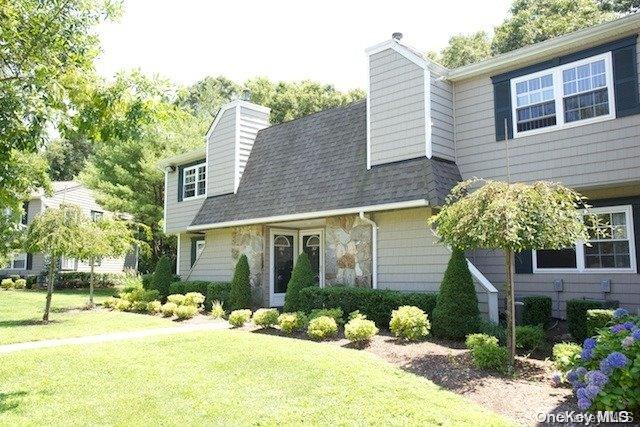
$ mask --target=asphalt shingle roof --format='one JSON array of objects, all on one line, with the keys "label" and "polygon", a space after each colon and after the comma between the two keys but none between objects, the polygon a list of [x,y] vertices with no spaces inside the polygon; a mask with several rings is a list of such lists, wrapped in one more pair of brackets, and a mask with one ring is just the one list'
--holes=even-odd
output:
[{"label": "asphalt shingle roof", "polygon": [[258,134],[236,194],[207,197],[191,225],[199,225],[291,214],[374,205],[421,199],[427,199],[431,205],[441,205],[449,191],[461,178],[457,166],[452,162],[435,158],[429,159],[425,157],[374,166],[368,171],[366,165],[366,102],[362,101],[342,107],[327,110],[261,130]]}]

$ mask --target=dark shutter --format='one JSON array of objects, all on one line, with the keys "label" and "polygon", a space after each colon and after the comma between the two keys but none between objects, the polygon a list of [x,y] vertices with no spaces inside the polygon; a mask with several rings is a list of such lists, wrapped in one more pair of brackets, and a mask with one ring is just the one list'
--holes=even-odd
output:
[{"label": "dark shutter", "polygon": [[23,208],[24,212],[21,219],[21,223],[24,225],[27,225],[29,220],[28,218],[29,202],[30,201],[26,201],[25,203],[24,201]]},{"label": "dark shutter", "polygon": [[31,270],[33,268],[32,266],[33,262],[33,258],[32,254],[28,253],[27,255],[26,264],[26,268],[27,270]]},{"label": "dark shutter", "polygon": [[512,121],[511,94],[510,87],[510,80],[505,80],[507,81],[494,82],[494,108],[496,137],[496,141],[500,141],[505,140],[505,118],[507,121],[508,138],[513,138]]},{"label": "dark shutter", "polygon": [[178,170],[178,202],[181,202],[183,199],[183,184],[184,166],[180,166]]},{"label": "dark shutter", "polygon": [[533,274],[533,268],[532,251],[528,250],[530,251],[526,251],[520,252],[515,254],[515,274]]},{"label": "dark shutter", "polygon": [[612,55],[616,116],[623,117],[640,113],[640,104],[638,90],[638,81],[636,55],[636,43],[625,47],[612,51]]}]

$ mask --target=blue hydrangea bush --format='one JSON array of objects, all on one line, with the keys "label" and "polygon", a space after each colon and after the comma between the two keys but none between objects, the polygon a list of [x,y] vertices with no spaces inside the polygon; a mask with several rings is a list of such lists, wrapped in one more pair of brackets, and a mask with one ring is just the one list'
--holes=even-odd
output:
[{"label": "blue hydrangea bush", "polygon": [[581,351],[579,360],[575,367],[567,373],[567,379],[573,387],[578,401],[579,408],[583,410],[598,411],[619,411],[624,410],[633,412],[636,416],[640,416],[640,316],[631,316],[627,310],[620,308],[615,311],[612,325],[599,330],[598,335],[585,339]]}]

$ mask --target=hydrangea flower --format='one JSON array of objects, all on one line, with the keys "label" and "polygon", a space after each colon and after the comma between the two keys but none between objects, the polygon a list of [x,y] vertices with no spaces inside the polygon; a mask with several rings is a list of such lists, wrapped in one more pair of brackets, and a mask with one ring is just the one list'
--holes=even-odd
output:
[{"label": "hydrangea flower", "polygon": [[581,366],[577,368],[576,367],[576,371],[575,369],[578,378],[582,378],[587,372],[587,369]]},{"label": "hydrangea flower", "polygon": [[551,378],[554,386],[558,386],[561,384],[562,380],[562,378],[561,373],[556,371],[556,372],[553,373]]},{"label": "hydrangea flower", "polygon": [[585,347],[582,351],[581,354],[581,359],[584,361],[590,360],[593,354],[593,349]]},{"label": "hydrangea flower", "polygon": [[634,322],[628,321],[622,324],[626,330],[631,331],[633,331],[636,327],[637,326],[633,323]]},{"label": "hydrangea flower", "polygon": [[584,340],[583,347],[585,349],[593,349],[595,348],[597,343],[595,338],[588,338]]},{"label": "hydrangea flower", "polygon": [[627,365],[628,361],[629,361],[627,357],[623,354],[619,352],[613,352],[605,359],[607,360],[609,365],[613,368],[621,368]]},{"label": "hydrangea flower", "polygon": [[626,330],[626,328],[625,324],[616,324],[610,328],[610,331],[615,334],[619,333]]},{"label": "hydrangea flower", "polygon": [[579,398],[578,401],[578,407],[582,410],[587,410],[591,405],[591,401],[586,398]]},{"label": "hydrangea flower", "polygon": [[636,340],[640,340],[640,329],[636,329],[632,334],[631,336]]},{"label": "hydrangea flower", "polygon": [[572,369],[573,370],[568,371],[567,376],[567,380],[571,383],[577,381],[578,377],[576,370]]},{"label": "hydrangea flower", "polygon": [[586,375],[587,380],[590,385],[593,385],[597,387],[602,388],[609,380],[608,376],[603,373],[600,371],[589,371]]},{"label": "hydrangea flower", "polygon": [[632,346],[634,344],[635,340],[633,336],[628,336],[622,340],[622,346],[627,348]]},{"label": "hydrangea flower", "polygon": [[572,385],[575,391],[576,390],[586,387],[586,384],[583,382],[579,380],[578,380],[574,382],[573,381]]},{"label": "hydrangea flower", "polygon": [[620,318],[629,315],[629,311],[623,308],[619,308],[614,311],[613,316],[616,318]]},{"label": "hydrangea flower", "polygon": [[612,373],[613,369],[609,362],[608,358],[604,358],[606,359],[601,360],[600,365],[600,371],[604,373],[606,375],[608,375]]},{"label": "hydrangea flower", "polygon": [[594,385],[586,385],[588,386],[584,388],[585,392],[584,393],[587,398],[591,400],[595,399],[600,392],[601,390],[600,388]]}]

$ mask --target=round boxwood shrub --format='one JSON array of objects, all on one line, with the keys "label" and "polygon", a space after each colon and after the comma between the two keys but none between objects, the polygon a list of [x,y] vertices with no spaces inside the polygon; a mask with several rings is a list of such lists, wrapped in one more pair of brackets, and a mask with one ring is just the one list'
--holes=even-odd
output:
[{"label": "round boxwood shrub", "polygon": [[174,314],[177,307],[177,304],[172,302],[168,302],[164,304],[163,304],[160,309],[161,314],[165,317],[172,317]]},{"label": "round boxwood shrub", "polygon": [[148,303],[147,304],[147,312],[151,314],[154,314],[159,313],[162,305],[160,301],[156,300]]},{"label": "round boxwood shrub", "polygon": [[307,318],[304,312],[299,312],[292,313],[285,313],[281,314],[278,318],[278,324],[284,333],[291,334],[292,332],[301,330],[305,327],[307,322]]},{"label": "round boxwood shrub", "polygon": [[7,290],[12,289],[13,289],[14,285],[14,283],[12,279],[10,278],[5,278],[0,281],[0,288]]},{"label": "round boxwood shrub", "polygon": [[247,309],[251,308],[251,295],[250,272],[247,256],[243,254],[238,259],[231,284],[229,296],[229,309],[234,310]]},{"label": "round boxwood shrub", "polygon": [[318,317],[325,316],[333,318],[336,322],[336,323],[340,325],[344,323],[343,316],[344,316],[343,312],[341,308],[332,308],[330,309],[327,308],[323,309],[313,309],[309,315],[309,320],[311,320]]},{"label": "round boxwood shrub", "polygon": [[22,290],[26,288],[27,283],[26,279],[24,279],[20,278],[15,280],[13,285],[14,289]]},{"label": "round boxwood shrub", "polygon": [[393,310],[390,325],[390,330],[397,337],[407,340],[418,340],[424,338],[429,334],[430,324],[424,311],[417,307],[411,306],[400,306],[397,310]]},{"label": "round boxwood shrub", "polygon": [[169,288],[174,279],[172,272],[172,263],[170,258],[165,255],[160,258],[157,264],[151,280],[151,289],[157,290],[162,298],[166,298],[169,294]]},{"label": "round boxwood shrub", "polygon": [[559,343],[553,346],[552,352],[553,360],[556,369],[562,373],[566,373],[578,363],[582,349],[580,345],[573,343],[565,343]]},{"label": "round boxwood shrub", "polygon": [[250,320],[252,312],[248,309],[242,309],[238,310],[235,310],[230,313],[228,320],[231,325],[235,327],[240,327]]},{"label": "round boxwood shrub", "polygon": [[587,332],[588,336],[595,336],[600,329],[604,328],[614,321],[614,310],[604,309],[593,309],[587,310],[586,317],[586,322]]},{"label": "round boxwood shrub", "polygon": [[308,327],[307,332],[310,337],[317,340],[321,340],[337,335],[338,329],[337,323],[334,318],[326,316],[321,316],[310,320]]},{"label": "round boxwood shrub", "polygon": [[542,347],[544,345],[545,337],[544,331],[541,325],[525,325],[521,326],[516,326],[516,347],[522,349],[531,350]]},{"label": "round boxwood shrub", "polygon": [[432,317],[432,333],[438,337],[463,340],[468,334],[478,332],[480,323],[480,316],[475,288],[471,274],[468,267],[464,253],[459,250],[454,250],[450,259],[439,291],[435,308]]},{"label": "round boxwood shrub", "polygon": [[378,333],[378,329],[373,321],[367,320],[361,317],[355,317],[345,325],[345,336],[349,341],[356,342],[365,342],[370,341],[372,337]]},{"label": "round boxwood shrub", "polygon": [[277,324],[278,320],[279,314],[278,310],[274,308],[262,308],[257,310],[253,315],[253,323],[259,326],[264,327],[271,327]]},{"label": "round boxwood shrub", "polygon": [[191,305],[197,307],[201,306],[204,302],[205,301],[205,297],[202,293],[196,292],[189,292],[185,294],[184,298],[183,305]]},{"label": "round boxwood shrub", "polygon": [[471,351],[472,356],[475,366],[484,370],[493,370],[501,372],[505,372],[507,368],[509,359],[509,355],[506,347],[501,347],[496,344],[491,343],[491,344],[486,343],[475,346]]},{"label": "round boxwood shrub", "polygon": [[193,317],[198,312],[198,308],[196,306],[192,305],[178,305],[175,310],[174,313],[178,319],[183,320],[189,319]]},{"label": "round boxwood shrub", "polygon": [[167,296],[167,301],[173,303],[177,305],[181,305],[184,303],[185,299],[185,295],[179,294],[173,294]]},{"label": "round boxwood shrub", "polygon": [[301,300],[300,291],[307,287],[316,286],[315,275],[313,271],[308,257],[306,253],[302,252],[298,257],[286,290],[284,306],[284,311],[289,312],[293,312],[301,310],[303,306],[303,302]]},{"label": "round boxwood shrub", "polygon": [[476,334],[472,334],[468,335],[465,341],[466,347],[471,350],[479,345],[487,345],[485,344],[497,346],[498,344],[498,338],[486,334],[478,333]]}]

